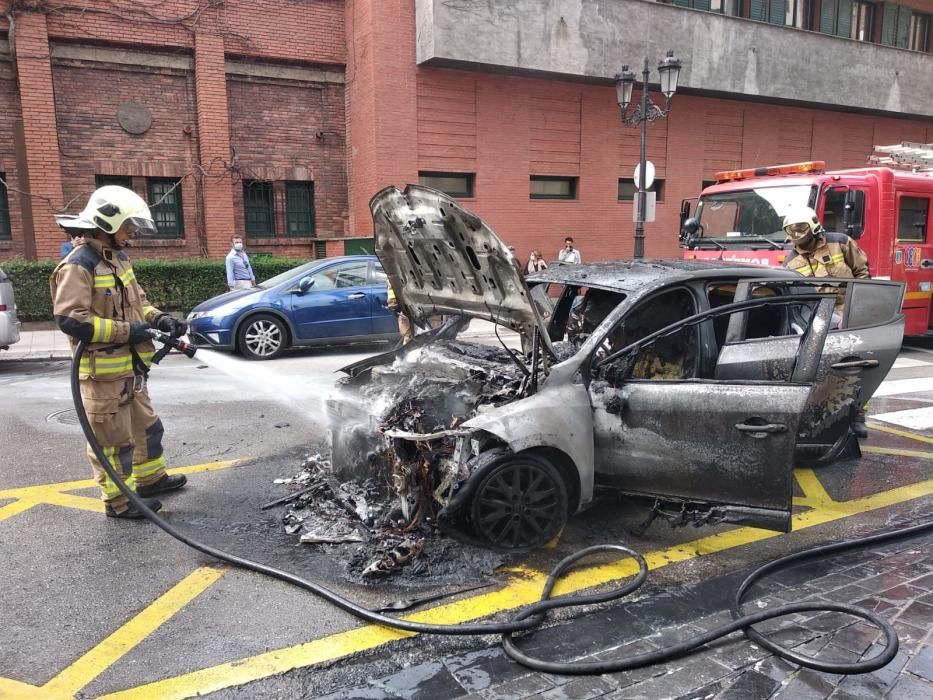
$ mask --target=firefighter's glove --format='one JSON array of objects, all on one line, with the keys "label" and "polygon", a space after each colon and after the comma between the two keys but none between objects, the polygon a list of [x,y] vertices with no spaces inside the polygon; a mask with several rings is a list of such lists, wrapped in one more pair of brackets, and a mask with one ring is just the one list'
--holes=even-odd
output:
[{"label": "firefighter's glove", "polygon": [[137,323],[133,322],[129,324],[130,326],[128,343],[134,345],[153,340],[149,332],[151,327],[149,323]]},{"label": "firefighter's glove", "polygon": [[170,335],[174,338],[178,338],[186,334],[188,330],[188,325],[186,321],[179,319],[168,314],[161,314],[156,321],[156,327],[160,330]]}]

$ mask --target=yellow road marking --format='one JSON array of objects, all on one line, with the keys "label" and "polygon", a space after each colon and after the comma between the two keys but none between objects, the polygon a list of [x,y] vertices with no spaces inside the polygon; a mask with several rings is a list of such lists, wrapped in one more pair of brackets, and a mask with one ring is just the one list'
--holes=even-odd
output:
[{"label": "yellow road marking", "polygon": [[41,502],[33,499],[25,498],[13,502],[4,506],[0,507],[0,522],[8,518],[25,511],[33,507]]},{"label": "yellow road marking", "polygon": [[[13,498],[17,500],[0,508],[0,522],[40,504],[47,504],[98,512],[103,512],[103,503],[97,498],[71,494],[66,492],[86,488],[96,487],[97,483],[92,479],[80,480],[0,490],[0,499]],[[226,469],[246,461],[246,458],[236,460],[218,461],[167,470],[171,474],[188,474]]]},{"label": "yellow road marking", "polygon": [[[362,627],[309,642],[226,663],[107,695],[105,700],[169,700],[186,698],[239,685],[314,664],[333,661],[345,656],[378,647],[388,642],[412,635],[372,625]],[[454,624],[484,617],[492,613],[514,609],[538,600],[545,578],[543,573],[524,570],[501,590],[444,605],[404,618],[446,624]],[[922,482],[848,502],[834,502],[827,496],[820,506],[792,517],[794,532],[847,517],[933,494],[933,480]],[[674,546],[645,555],[650,567],[656,569],[681,561],[780,536],[781,533],[748,527],[742,527]],[[622,560],[572,572],[555,587],[555,595],[562,595],[612,582],[633,574],[637,567],[631,559]],[[808,481],[809,493],[821,500],[826,490]]]},{"label": "yellow road marking", "polygon": [[225,574],[230,568],[200,567],[183,579],[142,611],[48,682],[42,689],[51,695],[74,695],[141,642],[149,635]]},{"label": "yellow road marking", "polygon": [[20,700],[51,700],[49,695],[45,692],[41,688],[6,678],[0,677],[0,698],[6,698]]},{"label": "yellow road marking", "polygon": [[805,495],[804,499],[795,499],[795,502],[799,500],[807,505],[816,506],[834,502],[817,477],[813,469],[796,469],[794,474],[797,481]]},{"label": "yellow road marking", "polygon": [[870,453],[879,454],[922,458],[927,459],[933,459],[933,452],[929,452],[925,451],[871,446],[863,446],[860,450],[864,453]]},{"label": "yellow road marking", "polygon": [[868,422],[867,427],[897,436],[904,437],[914,440],[931,444],[933,444],[933,438],[931,438],[908,431],[896,429],[880,423],[874,422]]}]

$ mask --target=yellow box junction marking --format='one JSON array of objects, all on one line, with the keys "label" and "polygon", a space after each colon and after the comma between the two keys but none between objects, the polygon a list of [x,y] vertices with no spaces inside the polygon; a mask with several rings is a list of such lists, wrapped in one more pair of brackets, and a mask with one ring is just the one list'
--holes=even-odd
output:
[{"label": "yellow box junction marking", "polygon": [[[105,695],[106,700],[168,699],[185,698],[243,684],[299,668],[335,660],[415,634],[367,624],[345,632]],[[228,569],[201,566],[41,688],[0,677],[0,697],[31,698],[72,697],[220,578]],[[933,479],[848,502],[834,502],[811,469],[799,469],[794,473],[805,496],[794,501],[813,509],[791,517],[796,531],[933,494]],[[439,624],[453,624],[480,619],[499,612],[516,609],[537,601],[547,576],[542,572],[515,566],[511,580],[503,589],[432,608],[401,618]],[[650,569],[776,537],[782,533],[745,526],[645,554]],[[21,499],[0,508],[0,520],[41,502],[84,509],[92,499],[63,492],[96,485],[90,480],[0,491],[0,497]],[[638,566],[629,558],[577,570],[568,575],[555,587],[554,595],[564,595],[609,583],[634,575]],[[933,452],[864,447],[866,451],[932,459]],[[225,468],[238,462],[232,461],[171,470],[177,474]],[[902,436],[933,443],[930,439],[897,430]]]},{"label": "yellow box junction marking", "polygon": [[[105,504],[98,498],[72,494],[67,492],[86,488],[97,487],[97,483],[92,479],[80,480],[0,490],[0,499],[15,498],[15,502],[0,507],[0,522],[38,505],[47,504],[103,513]],[[245,458],[236,460],[218,461],[167,470],[171,474],[188,474],[226,469],[247,461]]]}]

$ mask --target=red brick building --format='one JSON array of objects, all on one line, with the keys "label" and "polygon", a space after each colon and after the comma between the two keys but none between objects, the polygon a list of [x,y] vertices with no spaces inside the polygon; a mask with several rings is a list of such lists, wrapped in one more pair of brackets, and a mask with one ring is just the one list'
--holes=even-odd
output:
[{"label": "red brick building", "polygon": [[621,126],[611,77],[627,62],[637,69],[646,55],[654,66],[668,47],[684,61],[681,83],[668,118],[649,125],[648,151],[659,178],[657,221],[646,225],[647,255],[676,255],[679,205],[720,169],[819,159],[834,168],[863,165],[874,144],[933,140],[931,25],[933,0],[900,0],[897,4],[840,0],[675,0],[673,5],[636,0],[515,0],[505,3],[467,0],[214,0],[0,0],[0,178],[0,257],[54,258],[63,239],[50,214],[79,208],[99,183],[125,183],[154,203],[161,237],[139,243],[135,256],[171,258],[226,254],[231,233],[246,235],[250,250],[307,258],[364,249],[371,234],[368,198],[384,185],[421,181],[444,185],[480,214],[524,257],[533,246],[553,258],[565,233],[574,235],[587,260],[628,255],[632,249],[631,173],[638,159],[638,130]]}]

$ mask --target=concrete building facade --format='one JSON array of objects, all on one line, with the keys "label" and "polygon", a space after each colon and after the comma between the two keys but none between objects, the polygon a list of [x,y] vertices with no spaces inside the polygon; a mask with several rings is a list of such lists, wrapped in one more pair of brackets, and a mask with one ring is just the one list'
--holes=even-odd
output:
[{"label": "concrete building facade", "polygon": [[657,169],[658,220],[646,225],[646,253],[655,256],[676,255],[680,200],[696,195],[717,170],[821,159],[831,168],[863,166],[875,143],[933,142],[931,23],[933,0],[903,0],[897,4],[839,0],[677,0],[672,4],[633,0],[169,0],[152,7],[127,0],[0,0],[0,123],[0,176],[9,184],[0,207],[0,257],[55,258],[62,236],[50,214],[77,210],[97,184],[114,182],[131,186],[156,206],[160,238],[141,242],[135,257],[221,256],[232,234],[246,235],[250,250],[304,258],[364,250],[372,231],[367,200],[382,186],[420,181],[445,187],[482,216],[524,257],[534,247],[553,259],[565,235],[573,235],[587,260],[630,256],[633,236],[631,180],[639,149],[639,129],[621,126],[612,78],[627,62],[638,72],[645,57],[653,68],[669,48],[684,62],[669,118],[648,125],[648,157]]}]

